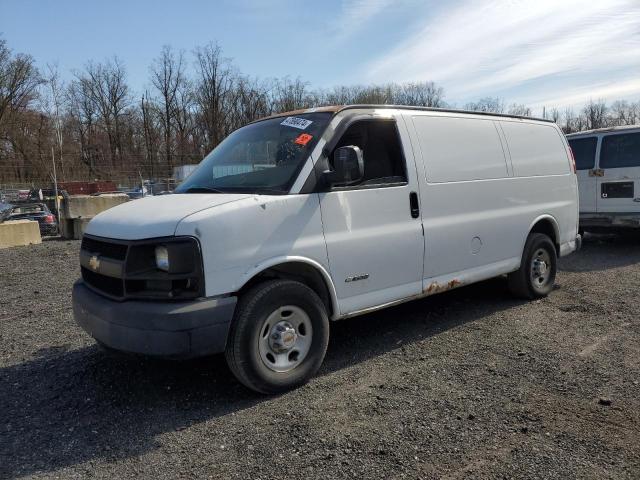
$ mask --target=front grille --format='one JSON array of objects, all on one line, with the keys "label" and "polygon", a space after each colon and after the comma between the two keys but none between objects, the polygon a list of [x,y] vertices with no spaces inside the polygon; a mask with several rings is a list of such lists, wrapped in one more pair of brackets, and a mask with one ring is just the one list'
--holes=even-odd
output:
[{"label": "front grille", "polygon": [[[96,258],[104,262],[105,259],[124,263],[127,253],[129,247],[127,243],[107,241],[86,236],[84,236],[82,241],[81,250]],[[82,277],[85,282],[94,289],[112,297],[123,298],[125,294],[123,278],[117,278],[113,276],[105,275],[105,271],[101,272],[96,270],[91,264],[87,265],[86,262],[81,268]]]},{"label": "front grille", "polygon": [[[184,237],[175,237],[127,241],[88,236],[84,235],[82,242],[80,254],[81,274],[84,281],[90,288],[115,300],[138,299],[165,299],[178,300],[202,296],[204,292],[202,261],[199,246],[195,239]],[[162,272],[157,269],[155,263],[155,248],[160,243],[170,243],[174,255],[173,272]]]},{"label": "front grille", "polygon": [[116,297],[124,297],[124,288],[122,279],[111,277],[93,272],[87,268],[81,267],[81,272],[83,280],[90,286],[111,296]]},{"label": "front grille", "polygon": [[128,248],[128,244],[106,242],[85,236],[83,238],[81,248],[93,254],[96,254],[105,257],[123,261],[125,260]]}]

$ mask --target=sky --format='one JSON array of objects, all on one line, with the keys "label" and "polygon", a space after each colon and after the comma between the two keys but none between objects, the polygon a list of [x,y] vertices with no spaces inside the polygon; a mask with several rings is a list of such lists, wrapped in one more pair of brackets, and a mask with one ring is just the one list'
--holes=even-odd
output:
[{"label": "sky", "polygon": [[242,73],[262,78],[290,76],[302,78],[315,88],[360,84],[417,81],[434,81],[444,89],[446,102],[459,106],[486,96],[502,97],[509,103],[525,103],[538,112],[544,107],[579,107],[591,99],[640,101],[640,0],[330,0],[309,3],[291,0],[111,0],[107,1],[87,0],[0,0],[0,34],[14,51],[31,54],[40,67],[55,63],[66,79],[71,79],[73,71],[80,71],[88,60],[102,61],[115,55],[124,62],[131,87],[138,93],[149,87],[149,66],[165,44],[190,54],[195,47],[216,41]]}]

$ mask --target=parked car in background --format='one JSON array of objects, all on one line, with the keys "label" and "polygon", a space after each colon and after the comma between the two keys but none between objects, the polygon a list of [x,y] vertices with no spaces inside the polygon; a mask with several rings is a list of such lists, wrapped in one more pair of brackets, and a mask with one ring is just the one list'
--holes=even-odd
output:
[{"label": "parked car in background", "polygon": [[58,223],[56,217],[44,203],[23,203],[13,205],[1,212],[0,217],[0,221],[19,220],[32,220],[38,222],[41,236],[52,236],[58,234]]},{"label": "parked car in background", "polygon": [[151,197],[117,206],[96,216],[87,226],[80,251],[81,279],[72,288],[75,320],[93,337],[112,349],[153,355],[190,357],[225,352],[230,369],[243,384],[262,393],[274,393],[300,385],[313,376],[323,362],[328,342],[330,320],[343,319],[506,274],[511,291],[520,298],[535,299],[547,295],[553,288],[558,258],[579,249],[577,180],[567,141],[555,122],[528,118],[412,107],[348,106],[292,112],[254,122],[229,135],[171,195]]},{"label": "parked car in background", "polygon": [[568,140],[574,154],[577,168],[580,202],[580,229],[591,231],[626,230],[640,228],[640,126],[630,126],[599,129],[567,135]]}]

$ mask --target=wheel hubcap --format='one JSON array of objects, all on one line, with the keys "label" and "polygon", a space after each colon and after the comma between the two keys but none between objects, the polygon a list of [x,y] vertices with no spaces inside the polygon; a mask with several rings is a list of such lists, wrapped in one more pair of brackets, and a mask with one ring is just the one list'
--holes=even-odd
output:
[{"label": "wheel hubcap", "polygon": [[269,338],[269,344],[272,350],[277,353],[283,353],[289,351],[295,344],[298,336],[296,331],[290,323],[285,321],[281,321],[276,324]]},{"label": "wheel hubcap", "polygon": [[312,333],[311,320],[303,309],[289,305],[280,307],[269,315],[263,323],[258,344],[261,359],[268,368],[276,372],[287,372],[299,365],[306,357],[311,347]]},{"label": "wheel hubcap", "polygon": [[544,249],[538,249],[533,256],[531,266],[531,277],[532,283],[536,288],[540,288],[546,285],[550,279],[551,269],[550,270],[551,262],[551,258],[549,253]]}]

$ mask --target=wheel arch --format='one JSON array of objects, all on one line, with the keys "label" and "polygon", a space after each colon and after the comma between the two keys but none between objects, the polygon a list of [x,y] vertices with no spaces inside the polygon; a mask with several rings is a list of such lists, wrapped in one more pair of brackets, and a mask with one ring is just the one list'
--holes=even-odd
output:
[{"label": "wheel arch", "polygon": [[339,310],[335,288],[329,272],[317,261],[305,257],[293,256],[287,256],[270,259],[255,266],[244,275],[237,293],[240,295],[260,282],[272,279],[288,279],[298,281],[308,286],[318,295],[325,305],[330,319],[336,319],[339,315]]},{"label": "wheel arch", "polygon": [[524,239],[522,246],[522,250],[523,252],[528,236],[532,233],[541,233],[547,235],[552,241],[556,249],[557,256],[560,256],[560,236],[558,224],[555,218],[549,214],[544,214],[536,218],[530,225],[527,235]]}]

